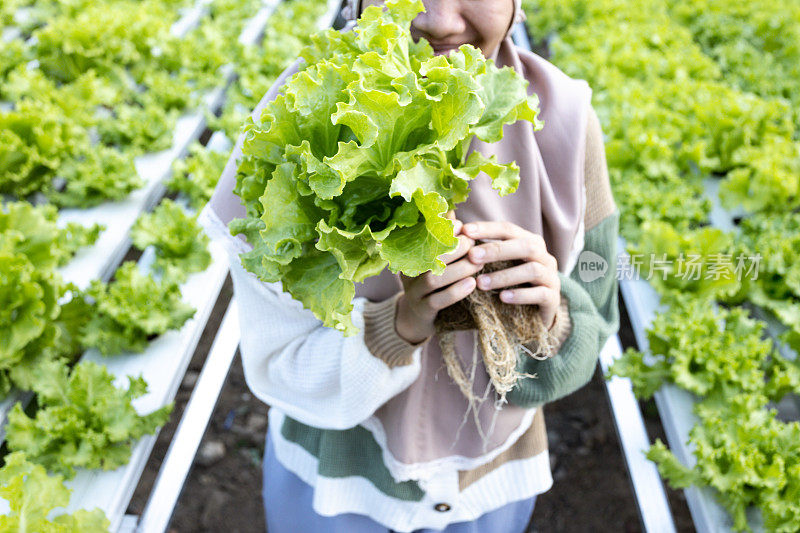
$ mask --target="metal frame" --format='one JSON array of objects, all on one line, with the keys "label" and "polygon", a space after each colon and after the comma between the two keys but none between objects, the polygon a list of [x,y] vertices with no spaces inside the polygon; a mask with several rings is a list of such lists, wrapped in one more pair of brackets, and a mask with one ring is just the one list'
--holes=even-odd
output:
[{"label": "metal frame", "polygon": [[223,319],[203,368],[163,462],[150,497],[135,531],[142,533],[162,532],[167,529],[176,504],[211,416],[237,350],[240,336],[238,310],[235,300],[232,299]]},{"label": "metal frame", "polygon": [[[641,518],[645,531],[652,533],[672,533],[676,531],[663,484],[655,464],[646,458],[645,453],[650,444],[638,402],[633,393],[631,379],[616,376],[604,381],[617,432]],[[622,353],[622,345],[616,335],[609,339],[600,354],[599,364],[604,374]]]}]

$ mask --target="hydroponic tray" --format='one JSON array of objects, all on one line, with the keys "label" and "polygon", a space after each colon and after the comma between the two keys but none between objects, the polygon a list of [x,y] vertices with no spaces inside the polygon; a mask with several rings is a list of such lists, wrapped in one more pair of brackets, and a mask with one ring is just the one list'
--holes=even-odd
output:
[{"label": "hydroponic tray", "polygon": [[[128,387],[127,376],[141,376],[148,382],[148,393],[132,402],[139,413],[147,413],[169,403],[173,400],[228,272],[228,257],[222,245],[212,242],[208,247],[213,261],[205,271],[192,275],[181,287],[182,299],[196,309],[195,315],[179,330],[170,331],[151,342],[143,353],[104,357],[95,350],[88,350],[81,359],[104,364],[116,377],[115,384]],[[60,213],[59,223],[76,222],[84,224],[103,223],[107,228],[95,245],[83,251],[61,271],[65,279],[84,287],[94,279],[108,279],[130,245],[128,231],[139,214],[156,203],[165,190],[161,182],[169,175],[174,160],[185,155],[190,142],[199,136],[205,126],[204,115],[198,112],[181,118],[176,126],[173,147],[169,150],[137,159],[137,170],[148,184],[131,194],[125,201],[105,204],[89,210],[65,210]],[[101,508],[111,521],[111,531],[116,531],[126,524],[125,511],[157,438],[157,433],[139,440],[133,449],[130,461],[112,472],[79,470],[75,478],[66,484],[73,490],[68,510]],[[260,27],[250,24],[243,31],[254,44],[261,37],[268,18],[278,4],[275,0],[266,3],[256,16],[260,22]],[[11,394],[0,406],[4,427],[8,410],[24,394],[18,391]],[[224,99],[224,89],[211,92],[205,103],[220,107]],[[140,266],[145,269],[152,258],[150,249],[141,256]],[[233,70],[225,71],[225,88],[233,79]],[[0,514],[8,512],[8,503],[0,498]],[[195,17],[197,12],[193,10],[185,15]]]},{"label": "hydroponic tray", "polygon": [[[134,406],[143,415],[172,402],[217,298],[228,271],[228,262],[225,250],[219,243],[211,243],[209,250],[212,256],[212,263],[205,271],[192,275],[181,287],[182,299],[196,309],[195,315],[178,330],[169,331],[151,342],[144,352],[104,357],[96,349],[88,350],[81,359],[105,365],[110,373],[115,374],[115,385],[128,388],[128,376],[142,376],[148,384],[148,393],[132,401]],[[129,463],[113,471],[79,470],[75,478],[67,483],[73,490],[69,510],[98,507],[106,513],[112,525],[113,532],[118,526],[144,467],[158,433],[140,439],[134,448]],[[145,268],[150,259],[145,253],[140,260],[140,268]],[[8,511],[7,502],[0,500],[0,514]]]},{"label": "hydroponic tray", "polygon": [[[692,467],[697,463],[693,453],[693,447],[689,445],[689,431],[698,421],[692,410],[698,398],[690,393],[671,384],[664,384],[654,396],[670,448],[675,455],[685,466]],[[649,345],[645,330],[650,327],[657,311],[667,310],[660,303],[660,296],[646,280],[622,278],[619,283],[639,349],[649,354]],[[732,520],[727,512],[716,500],[713,489],[707,487],[699,488],[693,486],[683,490],[696,528],[699,533],[719,533],[732,531]],[[757,510],[752,508],[748,510],[748,522],[755,532],[763,531],[757,516]],[[626,241],[620,236],[618,243],[621,258],[626,256]]]},{"label": "hydroponic tray", "polygon": [[237,303],[231,299],[206,360],[163,461],[146,506],[138,523],[138,530],[144,532],[162,532],[166,530],[186,479],[190,471],[196,453],[225,382],[240,341],[240,329]]},{"label": "hydroponic tray", "polygon": [[[142,376],[148,384],[148,393],[133,402],[134,407],[142,414],[148,413],[173,401],[228,272],[228,262],[225,250],[216,242],[209,246],[213,261],[207,270],[192,276],[181,287],[182,299],[196,309],[195,315],[180,330],[168,332],[154,340],[143,353],[105,357],[95,350],[86,351],[82,360],[105,364],[109,371],[116,376],[115,385],[126,387],[128,382],[127,376]],[[97,506],[105,512],[112,524],[112,531],[116,530],[131,498],[157,437],[157,433],[140,439],[134,448],[129,463],[113,471],[80,470],[74,479],[66,484],[73,490],[68,510],[73,511],[80,508],[92,509]]]},{"label": "hydroponic tray", "polygon": [[[712,207],[711,213],[709,218],[713,227],[726,231],[730,231],[737,235],[740,233],[740,229],[735,221],[749,215],[743,209],[727,210],[722,207],[719,197],[720,180],[715,178],[707,178],[704,182],[704,194],[711,201]],[[766,324],[766,331],[774,342],[782,356],[787,359],[794,361],[798,354],[779,338],[788,328],[783,324],[770,312],[748,301],[744,306],[750,311],[753,316]],[[780,417],[785,420],[800,420],[800,396],[794,395],[789,395],[776,405]]]},{"label": "hydroponic tray", "polygon": [[[170,149],[141,156],[135,159],[136,170],[145,184],[123,200],[115,202],[107,202],[88,209],[64,209],[59,212],[58,224],[63,227],[71,221],[86,226],[101,224],[106,227],[93,245],[80,250],[70,263],[59,270],[65,281],[70,282],[81,288],[85,288],[95,279],[108,280],[130,247],[129,231],[140,214],[152,208],[165,193],[165,180],[171,175],[174,162],[187,154],[190,144],[200,137],[206,126],[204,112],[199,111],[183,115],[177,120]],[[174,35],[183,36],[196,26],[208,11],[207,0],[199,3],[171,27]],[[241,34],[247,36],[247,42],[254,44],[261,38],[269,16],[278,4],[280,0],[268,0],[254,18],[258,18],[260,26],[247,25]],[[204,102],[210,111],[217,111],[224,104],[225,91],[236,76],[232,69],[228,68],[223,71],[223,84],[204,96]],[[0,403],[0,443],[5,439],[4,427],[8,412],[17,401],[25,402],[30,396],[23,391],[13,390]]]}]

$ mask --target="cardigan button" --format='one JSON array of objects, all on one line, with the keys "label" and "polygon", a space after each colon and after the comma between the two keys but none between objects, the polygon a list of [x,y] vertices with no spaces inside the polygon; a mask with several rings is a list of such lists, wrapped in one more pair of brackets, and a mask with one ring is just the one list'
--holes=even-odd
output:
[{"label": "cardigan button", "polygon": [[436,511],[442,512],[446,512],[450,510],[451,508],[450,504],[444,503],[439,503],[434,506],[434,507]]}]

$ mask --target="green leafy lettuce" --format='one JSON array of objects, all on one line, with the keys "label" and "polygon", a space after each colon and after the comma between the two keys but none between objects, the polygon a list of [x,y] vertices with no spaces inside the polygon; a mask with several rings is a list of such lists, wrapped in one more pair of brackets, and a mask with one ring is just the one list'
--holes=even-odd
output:
[{"label": "green leafy lettuce", "polygon": [[356,332],[350,318],[355,284],[388,268],[413,277],[427,271],[442,272],[445,265],[438,257],[454,249],[457,243],[447,212],[468,197],[470,181],[485,171],[500,196],[515,192],[519,179],[518,166],[468,151],[473,137],[492,143],[502,139],[504,125],[522,119],[531,121],[538,129],[536,96],[527,94],[527,82],[509,67],[499,69],[472,46],[465,45],[448,56],[435,56],[427,40],[413,41],[409,32],[410,22],[424,8],[419,0],[388,0],[385,10],[374,5],[366,9],[353,32],[326,31],[301,52],[306,64],[286,84],[282,93],[264,109],[259,121],[248,120],[235,191],[246,207],[246,217],[231,222],[231,233],[244,234],[254,250],[241,255],[242,265],[265,282],[282,282],[283,288],[327,325],[351,335]]},{"label": "green leafy lettuce", "polygon": [[800,490],[800,422],[781,422],[769,402],[777,403],[788,394],[800,392],[800,366],[797,361],[784,358],[774,347],[772,341],[763,339],[764,323],[751,319],[743,308],[714,308],[700,299],[681,304],[676,304],[666,312],[657,315],[647,335],[651,353],[647,354],[630,349],[614,363],[608,375],[630,377],[637,397],[649,397],[665,382],[670,382],[696,395],[698,400],[693,409],[700,422],[690,430],[689,437],[696,463],[692,468],[685,467],[658,439],[649,449],[647,457],[657,463],[660,472],[675,489],[693,485],[710,486],[717,490],[717,498],[732,514],[735,531],[749,530],[746,511],[751,505],[760,508],[767,531],[797,531],[800,526],[800,509],[796,504]]},{"label": "green leafy lettuce", "polygon": [[[800,45],[800,4],[794,0],[522,0],[533,37],[547,46],[550,61],[569,75],[587,80],[593,89],[593,102],[602,122],[610,180],[621,212],[621,231],[634,251],[655,255],[641,267],[671,265],[649,279],[670,310],[656,317],[648,334],[651,354],[630,349],[615,362],[612,373],[630,377],[637,396],[651,396],[664,382],[676,385],[697,395],[694,411],[699,420],[687,443],[696,460],[692,468],[685,467],[659,440],[647,453],[673,487],[708,486],[732,515],[733,530],[800,531],[800,423],[776,415],[770,404],[789,393],[800,394],[800,366],[797,358],[783,357],[762,339],[767,331],[800,353],[800,288],[796,258],[800,245],[800,142]],[[726,208],[741,207],[746,213],[736,234],[726,234],[708,227],[716,199]],[[715,304],[743,304],[773,313],[788,328],[783,334],[749,318],[742,310],[714,309]],[[750,275],[748,258],[741,281],[714,277],[728,271],[726,256],[732,253],[734,272],[738,267],[738,255],[761,256],[756,278]],[[716,268],[699,270],[700,279],[685,279],[681,274],[692,268],[691,257]],[[718,195],[705,187],[710,176],[718,179]]]},{"label": "green leafy lettuce", "polygon": [[132,191],[142,186],[143,182],[137,173],[131,155],[103,145],[97,145],[88,150],[84,158],[71,160],[65,163],[59,170],[59,175],[64,181],[63,190],[53,191],[48,194],[50,201],[60,206],[87,207],[99,204],[105,201],[123,199]]},{"label": "green leafy lettuce", "polygon": [[53,322],[59,314],[57,299],[59,287],[58,280],[53,273],[39,270],[23,255],[10,253],[0,243],[0,335],[3,339],[0,343],[0,393],[7,393],[11,386],[7,372],[16,367],[25,359],[34,358],[44,350],[55,343],[57,330]]},{"label": "green leafy lettuce", "polygon": [[174,280],[168,279],[157,281],[151,276],[141,273],[135,262],[126,262],[116,272],[114,281],[108,284],[98,281],[93,281],[86,294],[94,303],[93,315],[81,332],[81,343],[86,347],[95,347],[104,355],[118,354],[124,351],[141,351],[145,349],[150,339],[164,333],[168,330],[180,328],[195,312],[193,308],[182,301],[179,287]]},{"label": "green leafy lettuce", "polygon": [[748,524],[747,511],[750,506],[757,506],[763,519],[764,530],[789,533],[800,530],[800,508],[797,504],[800,493],[800,449],[797,445],[800,435],[800,422],[783,422],[776,417],[776,410],[760,408],[756,398],[745,395],[728,398],[726,410],[704,409],[701,403],[696,410],[701,422],[690,430],[690,439],[696,447],[697,462],[693,468],[685,467],[658,439],[646,456],[657,463],[660,473],[667,478],[672,488],[685,488],[692,484],[706,485],[716,489],[719,500],[732,516],[734,529],[738,531],[752,531]]},{"label": "green leafy lettuce", "polygon": [[752,275],[745,278],[747,293],[749,300],[764,309],[771,311],[784,324],[796,333],[800,332],[800,213],[791,211],[783,213],[757,213],[743,219],[740,224],[741,232],[737,240],[737,244],[745,255],[758,258],[757,268]]},{"label": "green leafy lettuce", "polygon": [[638,275],[648,280],[659,292],[663,302],[690,297],[702,300],[714,297],[723,300],[736,294],[740,289],[740,282],[747,262],[743,256],[741,264],[734,252],[732,235],[715,228],[707,227],[688,229],[681,232],[666,222],[656,221],[646,221],[642,224],[639,244],[629,246],[631,254],[631,264],[639,262]]},{"label": "green leafy lettuce", "polygon": [[0,209],[0,340],[0,394],[7,392],[15,382],[18,386],[27,381],[27,375],[32,365],[57,355],[68,355],[72,345],[64,336],[70,329],[61,315],[60,297],[68,290],[55,268],[66,263],[80,247],[90,244],[97,238],[99,227],[86,228],[73,223],[61,229],[56,225],[57,211],[53,206],[47,205],[35,207],[26,202],[9,202]]},{"label": "green leafy lettuce", "polygon": [[69,223],[62,228],[57,225],[58,213],[54,206],[46,204],[34,206],[26,202],[9,202],[0,209],[0,242],[5,241],[10,247],[13,240],[13,251],[24,254],[38,269],[49,270],[66,264],[80,248],[94,244],[103,226],[95,225],[88,228],[76,223]]},{"label": "green leafy lettuce", "polygon": [[715,308],[705,301],[699,299],[675,304],[665,312],[657,314],[647,334],[650,352],[646,355],[631,348],[612,365],[609,374],[630,378],[638,397],[650,397],[665,382],[671,382],[702,398],[726,398],[740,392],[765,395],[777,402],[788,389],[800,390],[800,366],[783,358],[774,348],[772,341],[763,339],[764,323],[751,319],[743,308]]},{"label": "green leafy lettuce", "polygon": [[172,408],[171,403],[142,417],[130,403],[147,392],[147,383],[141,378],[129,378],[128,390],[114,387],[114,377],[104,366],[89,362],[81,362],[71,370],[59,361],[52,361],[36,369],[40,375],[35,386],[39,408],[33,418],[29,417],[17,402],[8,415],[7,436],[8,447],[13,451],[24,451],[29,458],[51,471],[73,477],[77,467],[111,470],[128,462],[133,444],[143,435],[152,433],[167,421]]},{"label": "green leafy lettuce", "polygon": [[69,502],[70,490],[64,485],[62,476],[49,476],[42,466],[28,461],[24,453],[15,451],[4,458],[4,465],[0,470],[0,496],[8,501],[10,510],[7,514],[0,516],[0,531],[51,533],[104,533],[109,530],[110,522],[101,510],[79,510],[72,514],[60,514],[52,519],[47,519],[53,509],[67,506]]},{"label": "green leafy lettuce", "polygon": [[189,158],[177,160],[173,166],[173,176],[167,184],[168,189],[185,194],[189,199],[191,206],[195,209],[199,210],[206,204],[211,197],[222,172],[229,157],[229,153],[211,151],[199,143],[193,143],[189,149]]},{"label": "green leafy lettuce", "polygon": [[50,181],[56,169],[82,146],[88,144],[88,136],[85,131],[81,131],[76,123],[63,117],[63,113],[59,113],[57,108],[50,103],[26,100],[16,104],[12,111],[0,111],[0,193],[12,195],[22,198],[36,191],[48,189],[51,185]]},{"label": "green leafy lettuce", "polygon": [[136,247],[143,250],[148,246],[154,246],[156,253],[154,268],[168,277],[178,282],[184,281],[187,273],[198,272],[206,269],[212,260],[207,248],[209,240],[196,221],[196,217],[186,213],[182,207],[169,199],[165,199],[152,213],[143,215],[138,218],[131,230],[131,239]]}]

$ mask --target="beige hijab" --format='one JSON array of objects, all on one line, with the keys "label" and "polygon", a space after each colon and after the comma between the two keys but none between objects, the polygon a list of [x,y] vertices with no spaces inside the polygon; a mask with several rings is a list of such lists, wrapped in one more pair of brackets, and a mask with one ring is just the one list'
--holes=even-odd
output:
[{"label": "beige hijab", "polygon": [[[531,124],[523,121],[505,127],[503,140],[490,145],[475,139],[470,147],[489,156],[495,153],[501,162],[516,161],[520,169],[520,184],[517,192],[502,198],[492,189],[488,176],[482,174],[472,182],[469,198],[455,209],[460,221],[497,220],[509,221],[543,236],[549,251],[557,259],[560,271],[569,274],[583,245],[584,181],[583,170],[586,127],[591,91],[585,81],[571,79],[541,57],[516,47],[510,37],[511,28],[493,56],[498,66],[511,66],[529,81],[528,91],[538,94],[544,129],[534,132]],[[468,470],[489,462],[513,444],[530,426],[535,410],[507,404],[496,410],[494,401],[485,401],[473,411],[457,385],[450,380],[443,363],[438,339],[435,335],[422,349],[420,376],[406,390],[392,398],[363,423],[381,446],[385,463],[396,481],[429,479],[441,471]],[[240,156],[241,138],[227,166],[209,206],[225,225],[233,218],[244,216],[244,208],[232,191],[235,182],[236,158]],[[473,331],[457,332],[456,351],[467,374],[474,368],[473,391],[476,396],[488,398],[489,380]],[[402,290],[399,277],[387,271],[356,286],[356,296],[380,302]],[[257,117],[264,106],[275,97],[286,79],[297,70],[297,62],[283,73],[259,104],[252,116]],[[342,13],[350,19],[343,31],[351,29],[357,0],[350,0]],[[525,18],[515,0],[515,21]],[[249,249],[243,239],[237,242],[242,251]]]}]

